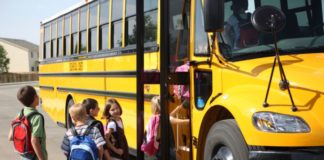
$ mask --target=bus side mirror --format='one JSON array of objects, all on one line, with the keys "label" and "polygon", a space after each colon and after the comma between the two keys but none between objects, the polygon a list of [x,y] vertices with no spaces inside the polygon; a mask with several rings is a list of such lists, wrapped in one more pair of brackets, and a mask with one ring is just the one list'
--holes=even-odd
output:
[{"label": "bus side mirror", "polygon": [[204,27],[206,32],[220,32],[223,30],[224,26],[224,0],[205,0],[204,9]]},{"label": "bus side mirror", "polygon": [[285,27],[286,21],[286,17],[284,13],[279,9],[275,7],[271,6],[263,6],[258,8],[257,8],[252,15],[251,19],[252,23],[252,24],[258,31],[266,33],[275,33],[279,32]]}]

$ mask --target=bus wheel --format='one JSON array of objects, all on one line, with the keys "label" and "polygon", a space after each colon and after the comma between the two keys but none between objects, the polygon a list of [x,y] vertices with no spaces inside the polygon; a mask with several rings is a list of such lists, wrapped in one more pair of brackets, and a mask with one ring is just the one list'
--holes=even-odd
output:
[{"label": "bus wheel", "polygon": [[66,109],[66,127],[67,129],[71,128],[73,124],[72,125],[72,120],[70,114],[69,113],[69,109],[74,103],[73,99],[71,97],[68,101]]},{"label": "bus wheel", "polygon": [[204,159],[207,160],[248,160],[249,153],[248,151],[248,147],[238,127],[236,122],[232,119],[227,119],[229,120],[223,120],[216,123],[212,126],[207,136],[204,149]]}]

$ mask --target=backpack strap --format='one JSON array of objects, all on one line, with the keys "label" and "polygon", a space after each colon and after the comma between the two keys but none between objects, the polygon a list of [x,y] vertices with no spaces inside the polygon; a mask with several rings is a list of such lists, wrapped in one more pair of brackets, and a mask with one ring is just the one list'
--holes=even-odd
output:
[{"label": "backpack strap", "polygon": [[[87,125],[93,127],[97,127],[99,125],[100,121],[94,119],[90,119],[87,123]],[[98,127],[98,129],[99,129],[99,128]]]},{"label": "backpack strap", "polygon": [[24,110],[23,108],[20,113],[19,118],[20,119],[24,116],[26,117],[30,124],[31,121],[29,120],[35,115],[40,115],[41,118],[43,123],[43,128],[45,128],[45,121],[43,115],[41,114],[37,111],[31,112],[30,114],[26,115],[24,115]]},{"label": "backpack strap", "polygon": [[88,135],[89,134],[91,130],[94,126],[89,125],[84,133],[84,135]]},{"label": "backpack strap", "polygon": [[100,132],[103,137],[104,137],[104,132],[105,130],[103,125],[101,121],[94,119],[90,119],[87,124],[92,127],[96,127]]},{"label": "backpack strap", "polygon": [[71,132],[73,136],[78,136],[78,134],[74,126],[71,127]]},{"label": "backpack strap", "polygon": [[[118,132],[119,128],[118,123],[115,121],[117,120],[115,120],[111,118],[111,119],[108,120],[111,121],[115,123],[116,127],[116,131],[114,132]],[[109,122],[108,121],[108,123],[109,123]]]}]

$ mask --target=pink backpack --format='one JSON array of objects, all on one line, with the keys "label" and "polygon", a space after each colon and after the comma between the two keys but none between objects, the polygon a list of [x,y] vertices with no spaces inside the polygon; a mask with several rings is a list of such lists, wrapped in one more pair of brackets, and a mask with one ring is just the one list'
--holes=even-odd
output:
[{"label": "pink backpack", "polygon": [[147,134],[148,134],[144,140],[144,142],[141,146],[141,151],[142,151],[148,155],[151,156],[157,152],[158,151],[159,143],[156,139],[157,134],[159,125],[160,117],[159,115],[156,115],[151,117],[148,123]]}]

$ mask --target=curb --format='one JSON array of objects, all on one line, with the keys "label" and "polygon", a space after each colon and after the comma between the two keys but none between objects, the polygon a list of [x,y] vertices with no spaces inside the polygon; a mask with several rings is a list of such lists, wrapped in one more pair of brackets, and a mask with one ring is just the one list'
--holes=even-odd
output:
[{"label": "curb", "polygon": [[39,81],[23,81],[25,82],[20,82],[6,83],[0,83],[0,86],[17,85],[24,84],[34,84],[32,85],[38,84]]}]

